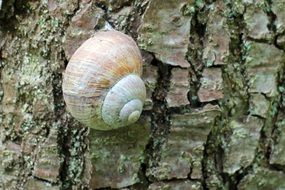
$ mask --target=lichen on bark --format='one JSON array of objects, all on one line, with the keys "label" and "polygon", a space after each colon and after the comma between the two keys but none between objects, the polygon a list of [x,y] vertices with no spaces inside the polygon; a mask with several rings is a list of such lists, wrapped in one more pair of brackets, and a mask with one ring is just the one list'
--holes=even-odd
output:
[{"label": "lichen on bark", "polygon": [[[0,2],[0,161],[0,189],[95,189],[99,188],[132,189],[283,189],[285,170],[284,121],[285,97],[285,20],[285,9],[284,0],[275,1],[267,0],[254,1],[250,0],[194,0],[169,1],[159,0],[125,0],[121,1],[101,0],[97,1],[85,0],[75,0],[21,1],[7,0]],[[138,123],[127,128],[109,132],[99,132],[87,128],[73,119],[66,110],[62,95],[61,85],[65,67],[70,57],[80,44],[97,31],[109,25],[133,37],[141,48],[144,61],[143,78],[147,88],[147,98],[142,117]]]}]

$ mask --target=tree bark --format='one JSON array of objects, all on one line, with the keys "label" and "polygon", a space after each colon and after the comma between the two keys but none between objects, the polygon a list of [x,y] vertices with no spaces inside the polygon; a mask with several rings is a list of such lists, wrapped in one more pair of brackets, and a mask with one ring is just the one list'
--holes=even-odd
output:
[{"label": "tree bark", "polygon": [[[163,189],[206,189],[252,190],[285,189],[285,62],[284,58],[285,42],[285,0],[241,0],[237,1],[225,0],[122,0],[118,1],[98,0],[72,0],[24,1],[0,0],[0,179],[0,189],[53,189],[146,189],[150,190]],[[141,49],[144,61],[143,78],[147,88],[147,98],[142,116],[138,122],[132,126],[104,132],[87,128],[78,122],[66,111],[61,88],[64,71],[70,57],[79,46],[95,32],[109,25],[133,37]]]}]

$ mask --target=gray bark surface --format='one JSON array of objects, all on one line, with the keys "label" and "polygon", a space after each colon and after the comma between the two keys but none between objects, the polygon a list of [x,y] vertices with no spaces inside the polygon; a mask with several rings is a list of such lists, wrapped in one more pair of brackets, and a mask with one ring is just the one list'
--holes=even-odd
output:
[{"label": "gray bark surface", "polygon": [[[285,0],[235,0],[122,0],[118,1],[104,0],[56,0],[38,1],[26,0],[20,1],[8,0],[0,1],[0,189],[56,190],[61,189],[135,189],[158,190],[163,189],[190,190],[213,190],[217,189],[240,190],[277,190],[285,189],[285,42]],[[105,132],[88,129],[74,119],[66,110],[61,87],[64,70],[71,56],[80,45],[93,34],[109,25],[133,37],[141,49],[144,61],[143,78],[147,88],[147,98],[142,116],[138,122],[132,126]]]}]

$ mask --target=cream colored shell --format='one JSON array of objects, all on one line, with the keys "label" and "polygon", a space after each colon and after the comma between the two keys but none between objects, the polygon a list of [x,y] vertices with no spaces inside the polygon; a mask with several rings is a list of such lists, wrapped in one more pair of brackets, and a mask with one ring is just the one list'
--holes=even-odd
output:
[{"label": "cream colored shell", "polygon": [[101,130],[108,130],[129,125],[137,121],[141,113],[146,94],[144,83],[140,78],[142,70],[142,60],[140,52],[134,40],[128,36],[120,32],[112,30],[113,31],[104,31],[96,33],[93,37],[84,42],[77,50],[71,58],[64,73],[63,86],[63,93],[67,108],[71,115],[79,121],[89,127]]}]

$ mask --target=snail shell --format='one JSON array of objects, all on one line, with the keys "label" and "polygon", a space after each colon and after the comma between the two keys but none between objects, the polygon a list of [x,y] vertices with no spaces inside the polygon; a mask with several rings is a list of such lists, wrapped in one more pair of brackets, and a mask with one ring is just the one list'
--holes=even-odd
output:
[{"label": "snail shell", "polygon": [[118,31],[113,30],[98,32],[91,38],[86,41],[79,47],[71,58],[66,68],[63,80],[63,93],[67,108],[71,115],[79,121],[89,127],[101,130],[108,130],[129,125],[137,121],[141,114],[146,96],[146,91],[144,83],[140,77],[142,72],[142,58],[138,47],[132,38]]}]

